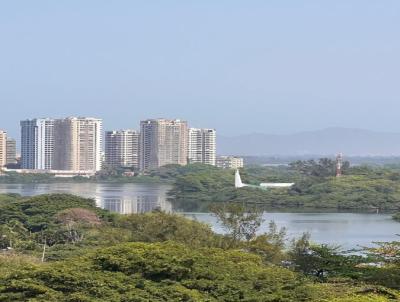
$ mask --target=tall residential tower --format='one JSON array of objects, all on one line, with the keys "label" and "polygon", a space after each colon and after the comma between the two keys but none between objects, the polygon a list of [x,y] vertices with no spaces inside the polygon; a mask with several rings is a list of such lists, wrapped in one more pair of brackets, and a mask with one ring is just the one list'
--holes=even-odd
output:
[{"label": "tall residential tower", "polygon": [[15,139],[8,137],[7,136],[6,147],[6,163],[7,165],[12,164],[16,164],[17,162],[17,156],[16,143]]},{"label": "tall residential tower", "polygon": [[189,163],[200,163],[212,165],[216,165],[216,131],[213,129],[207,129],[189,128],[188,147],[188,157]]},{"label": "tall residential tower", "polygon": [[148,119],[150,120],[141,121],[140,126],[140,169],[143,170],[155,169],[168,164],[172,164],[187,165],[187,150],[188,128],[187,121],[162,119]]},{"label": "tall residential tower", "polygon": [[101,170],[102,136],[102,120],[97,118],[75,117],[55,120],[54,125],[54,154],[53,169],[58,170],[89,171],[97,171]]},{"label": "tall residential tower", "polygon": [[105,131],[105,162],[106,166],[116,168],[121,167],[125,167],[132,168],[135,170],[139,170],[139,139],[140,135],[138,131],[134,130],[120,130],[116,131]]},{"label": "tall residential tower", "polygon": [[46,118],[39,119],[25,120],[20,122],[21,128],[21,167],[24,169],[33,169],[48,170],[52,168],[52,164],[54,143],[54,137],[53,133],[54,119]]}]

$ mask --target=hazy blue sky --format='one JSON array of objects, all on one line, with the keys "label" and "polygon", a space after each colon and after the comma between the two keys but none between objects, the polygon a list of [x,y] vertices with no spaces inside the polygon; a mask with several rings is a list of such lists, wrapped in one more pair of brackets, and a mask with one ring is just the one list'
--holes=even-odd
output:
[{"label": "hazy blue sky", "polygon": [[19,119],[46,116],[84,115],[102,117],[106,129],[119,128],[136,128],[140,119],[151,117],[185,118],[197,127],[214,127],[222,134],[231,135],[255,132],[283,133],[337,126],[390,131],[400,131],[400,1],[335,0],[329,1],[266,1],[201,0],[195,1],[104,1],[98,0],[0,1],[0,126],[15,136],[19,132]]}]

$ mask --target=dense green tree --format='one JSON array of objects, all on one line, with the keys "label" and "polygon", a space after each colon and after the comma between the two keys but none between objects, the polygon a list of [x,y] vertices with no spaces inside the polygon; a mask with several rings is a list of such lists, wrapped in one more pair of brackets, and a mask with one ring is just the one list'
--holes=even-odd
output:
[{"label": "dense green tree", "polygon": [[[290,168],[308,176],[319,177],[317,178],[335,176],[336,172],[336,161],[328,158],[322,158],[317,161],[313,160],[313,159],[305,161],[300,160],[289,164]],[[349,161],[345,161],[342,166],[342,170],[343,174],[347,174],[347,172],[350,167]]]},{"label": "dense green tree", "polygon": [[255,237],[251,240],[241,244],[243,248],[250,252],[261,256],[265,263],[269,263],[280,264],[286,257],[285,252],[287,238],[286,237],[286,228],[278,228],[276,224],[272,220],[269,224],[269,230],[262,234]]},{"label": "dense green tree", "polygon": [[260,226],[263,221],[262,216],[263,211],[256,207],[247,206],[247,207],[242,204],[232,203],[224,203],[222,204],[215,204],[210,207],[211,212],[215,215],[217,219],[221,224],[222,226],[227,232],[234,243],[245,240],[249,241],[255,237],[256,233]]},{"label": "dense green tree", "polygon": [[160,212],[152,212],[152,213],[125,215],[120,215],[114,224],[117,227],[125,230],[128,232],[130,241],[152,242],[173,241],[185,243],[191,246],[217,246],[224,245],[224,241],[223,237],[212,232],[210,227],[199,222],[187,219],[179,215]]},{"label": "dense green tree", "polygon": [[347,256],[342,253],[338,247],[323,245],[319,245],[311,244],[309,234],[305,234],[300,238],[293,241],[292,246],[289,252],[289,256],[296,270],[308,275],[314,276],[321,279],[338,276],[354,277],[355,278],[359,272],[356,266],[366,260],[359,256]]},{"label": "dense green tree", "polygon": [[193,249],[181,244],[167,242],[163,243],[135,243],[121,244],[106,248],[84,252],[81,256],[47,264],[40,264],[26,258],[0,257],[0,301],[156,301],[233,301],[275,302],[300,301],[394,301],[400,297],[398,292],[388,289],[370,286],[366,287],[362,286],[330,284],[321,285],[305,278],[287,269],[263,264],[260,257],[241,251],[204,248]]},{"label": "dense green tree", "polygon": [[48,194],[16,200],[12,202],[7,203],[0,206],[0,223],[6,223],[13,219],[20,221],[30,232],[39,232],[51,226],[55,221],[55,215],[61,211],[72,208],[81,208],[90,209],[98,213],[101,217],[105,218],[110,216],[109,212],[100,209],[96,207],[94,200],[82,198],[67,194]]}]

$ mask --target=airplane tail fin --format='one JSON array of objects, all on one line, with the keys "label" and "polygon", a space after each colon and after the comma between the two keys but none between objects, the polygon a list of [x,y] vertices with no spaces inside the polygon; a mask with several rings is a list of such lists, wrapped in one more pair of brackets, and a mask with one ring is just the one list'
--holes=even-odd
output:
[{"label": "airplane tail fin", "polygon": [[240,188],[245,186],[242,182],[240,174],[238,168],[235,173],[235,188]]}]

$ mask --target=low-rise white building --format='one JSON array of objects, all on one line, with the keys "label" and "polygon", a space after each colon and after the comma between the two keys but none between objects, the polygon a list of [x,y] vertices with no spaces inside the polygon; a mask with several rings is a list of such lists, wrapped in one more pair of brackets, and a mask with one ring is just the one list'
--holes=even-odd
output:
[{"label": "low-rise white building", "polygon": [[243,168],[244,166],[244,162],[243,158],[239,157],[231,156],[218,156],[217,159],[216,163],[217,167],[225,169],[236,169]]}]

